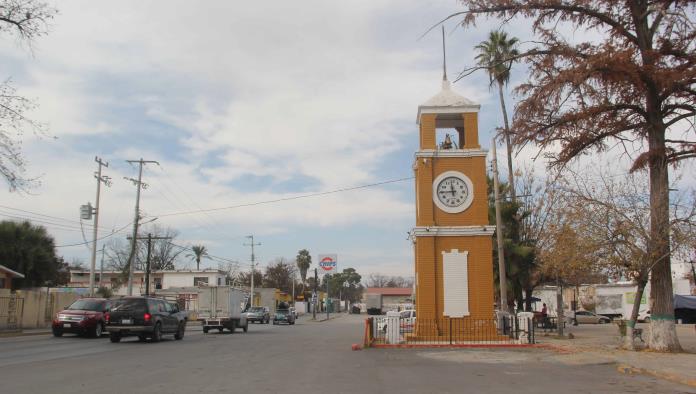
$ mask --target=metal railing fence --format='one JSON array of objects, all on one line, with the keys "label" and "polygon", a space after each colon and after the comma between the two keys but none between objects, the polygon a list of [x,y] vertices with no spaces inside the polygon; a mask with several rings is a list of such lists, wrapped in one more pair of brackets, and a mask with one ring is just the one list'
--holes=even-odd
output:
[{"label": "metal railing fence", "polygon": [[370,334],[369,341],[373,344],[397,344],[446,345],[481,345],[530,344],[536,343],[534,319],[518,317],[514,316],[502,316],[496,319],[445,318],[435,319],[409,318],[401,318],[378,316],[367,318],[367,329]]}]

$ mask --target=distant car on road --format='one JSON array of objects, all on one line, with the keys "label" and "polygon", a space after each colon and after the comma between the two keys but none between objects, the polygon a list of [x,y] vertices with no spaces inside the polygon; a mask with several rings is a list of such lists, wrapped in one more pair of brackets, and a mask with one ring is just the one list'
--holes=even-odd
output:
[{"label": "distant car on road", "polygon": [[271,320],[269,308],[267,307],[262,307],[258,306],[256,307],[252,307],[247,311],[246,315],[247,321],[252,322],[258,322],[262,324],[268,324]]},{"label": "distant car on road", "polygon": [[598,315],[589,311],[576,311],[574,316],[573,322],[579,324],[606,324],[611,322],[611,320],[608,316]]},{"label": "distant car on road", "polygon": [[294,325],[295,323],[295,318],[293,313],[288,309],[285,309],[281,310],[277,310],[274,316],[273,321],[273,325],[277,325],[281,323],[286,323],[290,325]]},{"label": "distant car on road", "polygon": [[81,335],[88,335],[94,337],[100,337],[104,331],[105,323],[104,314],[109,306],[109,300],[102,298],[83,298],[75,301],[69,306],[63,310],[57,313],[52,323],[52,332],[55,337],[60,337],[65,333],[73,333]]},{"label": "distant car on road", "polygon": [[110,335],[111,342],[119,342],[124,336],[137,336],[141,342],[149,338],[154,342],[159,342],[164,334],[173,334],[176,340],[181,340],[184,336],[186,325],[187,313],[179,311],[178,306],[161,299],[150,297],[126,297],[112,301],[111,309],[105,314],[106,328]]}]

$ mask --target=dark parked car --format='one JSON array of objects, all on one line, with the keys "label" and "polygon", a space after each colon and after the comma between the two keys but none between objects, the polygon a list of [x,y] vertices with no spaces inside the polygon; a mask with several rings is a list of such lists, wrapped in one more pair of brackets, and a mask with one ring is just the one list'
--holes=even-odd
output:
[{"label": "dark parked car", "polygon": [[246,312],[247,321],[252,322],[259,322],[263,324],[268,324],[270,321],[270,312],[268,307],[252,307]]},{"label": "dark parked car", "polygon": [[277,310],[274,316],[273,320],[273,324],[276,325],[282,323],[286,323],[292,326],[295,322],[295,317],[293,313],[289,310],[287,309],[283,309],[285,310]]},{"label": "dark parked car", "polygon": [[165,300],[151,297],[126,297],[112,301],[111,309],[105,316],[106,328],[110,335],[111,342],[120,342],[121,338],[127,336],[137,336],[141,342],[149,338],[154,342],[160,341],[163,334],[173,334],[176,340],[182,339],[185,333],[187,314],[180,311],[177,305],[169,303]]},{"label": "dark parked car", "polygon": [[81,335],[88,335],[94,337],[101,337],[105,326],[104,312],[109,308],[109,301],[102,298],[84,298],[77,300],[63,310],[57,313],[52,323],[52,331],[54,336],[59,337],[66,333],[73,333]]}]

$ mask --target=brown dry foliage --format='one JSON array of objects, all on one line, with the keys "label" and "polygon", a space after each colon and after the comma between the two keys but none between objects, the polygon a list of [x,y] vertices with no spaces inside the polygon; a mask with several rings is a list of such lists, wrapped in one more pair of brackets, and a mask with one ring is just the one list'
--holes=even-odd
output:
[{"label": "brown dry foliage", "polygon": [[[641,152],[633,159],[633,169],[644,168],[652,158],[665,159],[671,163],[696,156],[696,138],[690,118],[696,115],[696,32],[691,18],[696,7],[693,2],[686,1],[492,0],[462,0],[466,10],[448,17],[462,17],[462,25],[472,25],[480,16],[495,17],[503,21],[519,18],[531,19],[537,41],[531,49],[522,52],[516,57],[529,65],[529,80],[516,88],[516,93],[521,99],[516,108],[513,124],[516,145],[533,142],[542,148],[561,149],[556,153],[548,154],[553,164],[562,165],[589,150],[605,150],[617,143],[623,145],[627,152],[637,149]],[[643,148],[651,131],[662,133],[681,122],[688,125],[687,130],[673,139],[666,138],[664,147]],[[599,39],[572,42],[564,37],[563,29],[569,27],[580,37],[585,32],[601,34]]]}]

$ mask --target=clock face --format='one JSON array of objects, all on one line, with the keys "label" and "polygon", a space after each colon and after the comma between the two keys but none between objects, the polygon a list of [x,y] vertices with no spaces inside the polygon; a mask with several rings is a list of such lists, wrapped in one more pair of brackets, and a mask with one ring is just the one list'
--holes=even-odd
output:
[{"label": "clock face", "polygon": [[473,200],[473,185],[470,179],[463,174],[457,171],[448,171],[439,175],[433,182],[433,198],[435,205],[443,211],[449,213],[458,213],[467,209],[471,204]]},{"label": "clock face", "polygon": [[468,186],[463,179],[455,176],[448,176],[441,180],[437,186],[437,195],[440,202],[447,207],[457,207],[465,203],[470,192]]}]

